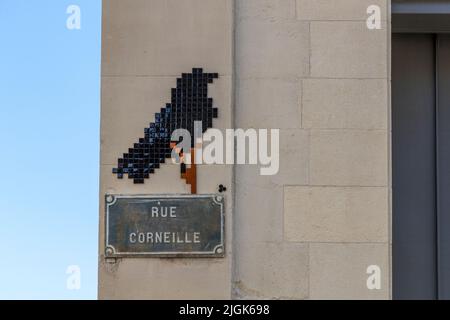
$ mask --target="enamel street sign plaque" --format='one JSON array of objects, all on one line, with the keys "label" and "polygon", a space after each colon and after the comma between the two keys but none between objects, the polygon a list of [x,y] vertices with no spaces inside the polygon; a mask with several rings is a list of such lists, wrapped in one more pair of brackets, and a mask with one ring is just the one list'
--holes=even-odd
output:
[{"label": "enamel street sign plaque", "polygon": [[105,195],[106,219],[106,245],[105,253],[106,257],[120,257],[124,256],[135,257],[223,257],[225,253],[224,248],[224,198],[219,195],[154,196],[127,195]]}]

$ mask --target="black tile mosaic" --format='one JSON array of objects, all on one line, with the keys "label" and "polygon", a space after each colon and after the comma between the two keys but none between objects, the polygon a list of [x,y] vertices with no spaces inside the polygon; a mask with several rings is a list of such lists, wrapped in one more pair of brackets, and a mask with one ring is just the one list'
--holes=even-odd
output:
[{"label": "black tile mosaic", "polygon": [[[113,174],[117,174],[117,179],[123,179],[125,174],[137,184],[143,184],[145,180],[159,168],[167,159],[171,157],[171,142],[177,143],[180,141],[171,141],[171,135],[174,130],[183,128],[188,130],[191,134],[192,139],[190,147],[194,147],[194,121],[202,121],[203,125],[203,133],[213,125],[213,118],[218,118],[218,109],[213,107],[213,99],[208,97],[208,85],[220,76],[216,73],[204,73],[202,68],[193,68],[191,73],[183,73],[180,78],[176,78],[176,88],[171,88],[171,103],[167,103],[165,107],[155,114],[155,121],[149,124],[149,127],[144,128],[144,137],[139,139],[128,152],[123,154],[123,157],[118,159],[118,166],[112,170]],[[181,164],[181,173],[186,173],[186,166]]]}]

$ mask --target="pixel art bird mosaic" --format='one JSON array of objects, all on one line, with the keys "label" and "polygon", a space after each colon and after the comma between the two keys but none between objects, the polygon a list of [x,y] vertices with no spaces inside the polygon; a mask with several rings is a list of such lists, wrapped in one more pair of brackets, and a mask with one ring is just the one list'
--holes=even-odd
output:
[{"label": "pixel art bird mosaic", "polygon": [[[113,173],[117,175],[117,179],[123,179],[125,174],[137,184],[143,184],[167,159],[171,158],[173,149],[180,141],[172,141],[171,136],[176,129],[187,129],[191,135],[191,158],[194,159],[194,121],[201,121],[203,133],[213,126],[213,118],[218,118],[218,109],[213,107],[213,99],[208,96],[208,85],[218,78],[218,73],[204,73],[202,68],[194,68],[191,73],[183,73],[181,77],[176,79],[176,88],[171,88],[171,100],[160,112],[155,114],[155,121],[150,123],[148,127],[144,129],[144,137],[139,139],[137,143],[119,158],[117,168],[113,168]],[[197,191],[196,172],[196,166],[194,162],[188,166],[182,162],[180,166],[181,176],[191,187],[191,193],[195,195]],[[182,160],[185,150],[176,150]]]}]

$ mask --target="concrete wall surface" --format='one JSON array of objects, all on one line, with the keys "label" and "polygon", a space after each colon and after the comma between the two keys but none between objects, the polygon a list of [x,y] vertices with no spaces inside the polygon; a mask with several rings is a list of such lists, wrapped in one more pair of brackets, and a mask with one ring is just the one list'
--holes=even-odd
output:
[{"label": "concrete wall surface", "polygon": [[229,299],[231,295],[232,220],[233,192],[231,166],[201,166],[198,170],[198,194],[216,193],[219,184],[227,185],[226,202],[226,238],[227,256],[223,259],[165,259],[127,258],[110,261],[105,259],[104,194],[182,194],[191,192],[184,180],[180,179],[179,165],[169,164],[170,160],[152,175],[145,184],[133,184],[133,180],[118,180],[111,172],[117,161],[144,133],[144,129],[154,118],[154,114],[171,101],[171,88],[176,87],[176,78],[182,74],[191,72],[193,67],[202,67],[206,72],[219,73],[220,79],[209,86],[209,94],[214,100],[220,111],[220,117],[214,120],[214,127],[221,129],[232,127],[232,56],[233,2],[228,0],[129,0],[104,0],[103,4],[101,146],[100,229],[99,252],[99,299]]},{"label": "concrete wall surface", "polygon": [[[271,178],[257,178],[257,171],[245,166],[236,166],[234,229],[234,277],[233,296],[237,298],[350,299],[385,299],[390,297],[389,220],[389,120],[388,116],[389,58],[388,2],[382,0],[236,0],[236,37],[235,41],[236,87],[235,123],[237,127],[280,128],[280,174]],[[381,267],[381,290],[369,290],[366,285],[367,269],[371,264]],[[371,30],[366,27],[367,9],[371,5],[378,5],[381,10],[381,30]],[[264,201],[264,205],[255,208],[253,201]],[[262,108],[265,113],[255,118],[254,113]]]}]

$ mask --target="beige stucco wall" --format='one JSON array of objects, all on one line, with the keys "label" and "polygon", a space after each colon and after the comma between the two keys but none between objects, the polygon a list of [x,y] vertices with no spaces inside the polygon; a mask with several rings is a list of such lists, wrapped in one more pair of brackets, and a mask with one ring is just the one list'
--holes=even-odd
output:
[{"label": "beige stucco wall", "polygon": [[[390,297],[390,280],[389,65],[389,2],[383,0],[103,0],[102,117],[99,298],[203,298],[386,299]],[[103,199],[105,192],[122,193],[165,193],[188,192],[182,183],[177,184],[178,167],[166,165],[144,185],[134,185],[128,180],[119,181],[110,173],[115,161],[142,133],[152,114],[167,102],[175,77],[195,66],[203,67],[209,72],[219,72],[220,77],[210,92],[221,112],[215,126],[219,128],[280,128],[280,170],[277,176],[261,177],[257,166],[206,166],[199,169],[199,193],[215,193],[219,184],[227,184],[227,254],[225,259],[125,259],[112,263],[104,260]],[[381,31],[366,28],[367,7],[373,4],[381,6],[383,23]],[[368,265],[379,265],[382,271],[382,290],[368,290],[366,286]]]},{"label": "beige stucco wall", "polygon": [[233,187],[232,182],[232,166],[201,166],[198,170],[198,193],[207,194],[216,193],[219,184],[227,185],[226,202],[226,240],[227,254],[225,259],[122,259],[107,262],[104,257],[104,193],[121,194],[142,194],[189,193],[189,188],[180,177],[179,166],[171,164],[162,165],[143,185],[134,185],[132,180],[119,180],[111,172],[117,161],[139,137],[143,137],[145,127],[154,120],[154,114],[171,101],[171,87],[176,87],[176,79],[184,72],[191,72],[193,67],[203,67],[206,72],[218,72],[221,78],[209,87],[209,94],[214,100],[220,111],[220,117],[214,120],[214,127],[221,129],[230,128],[232,124],[232,1],[226,0],[103,0],[102,68],[101,153],[99,268],[99,299],[230,299],[231,286],[232,228]]},{"label": "beige stucco wall", "polygon": [[[281,173],[271,178],[257,177],[257,171],[247,167],[236,167],[236,207],[234,219],[234,298],[360,299],[390,298],[389,225],[388,63],[388,2],[381,0],[236,0],[236,115],[235,122],[238,127],[281,128]],[[382,8],[383,30],[370,30],[366,27],[367,7],[372,4],[378,5]],[[366,268],[371,265],[379,265],[382,271],[382,290],[368,290],[366,284]],[[254,206],[253,201],[263,201],[262,205]],[[263,110],[262,114],[255,116],[256,110]]]}]

